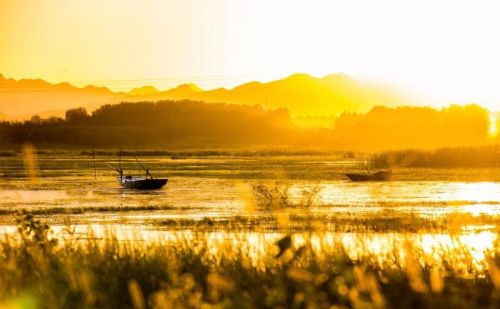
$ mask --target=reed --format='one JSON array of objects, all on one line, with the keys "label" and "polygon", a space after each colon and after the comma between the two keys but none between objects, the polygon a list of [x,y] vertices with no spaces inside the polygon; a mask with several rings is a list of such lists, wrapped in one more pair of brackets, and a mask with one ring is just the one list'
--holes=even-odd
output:
[{"label": "reed", "polygon": [[[497,307],[499,303],[497,284],[500,280],[497,256],[489,257],[486,276],[467,278],[442,266],[423,265],[411,252],[412,247],[408,244],[404,267],[383,268],[373,260],[353,260],[345,253],[317,255],[311,248],[313,244],[307,241],[298,247],[291,244],[293,238],[286,236],[278,243],[276,250],[284,251],[279,257],[271,251],[256,261],[247,251],[228,246],[221,248],[218,255],[203,241],[198,241],[196,247],[186,239],[179,238],[174,246],[143,242],[120,242],[111,233],[104,239],[90,238],[83,240],[71,234],[63,239],[51,237],[50,227],[31,216],[25,216],[19,223],[18,238],[4,238],[0,251],[0,307],[59,308],[209,308],[330,308],[335,305],[339,308],[439,308],[443,307],[474,308]],[[447,263],[453,263],[456,257],[448,257]]]}]

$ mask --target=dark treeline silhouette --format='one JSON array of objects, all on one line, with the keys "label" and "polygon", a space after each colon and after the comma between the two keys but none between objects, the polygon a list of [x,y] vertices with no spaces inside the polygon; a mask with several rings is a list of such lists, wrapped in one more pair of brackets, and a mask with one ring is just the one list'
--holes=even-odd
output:
[{"label": "dark treeline silhouette", "polygon": [[396,108],[376,107],[365,115],[345,113],[337,119],[334,132],[334,138],[337,142],[338,147],[355,150],[374,150],[412,148],[431,148],[485,145],[489,139],[488,133],[489,127],[489,111],[475,104],[462,106],[454,105],[441,109],[436,109],[428,107],[400,107]]},{"label": "dark treeline silhouette", "polygon": [[170,101],[130,103],[123,103],[115,105],[104,105],[90,114],[83,108],[67,110],[65,119],[57,118],[41,119],[35,115],[30,121],[20,122],[1,122],[0,127],[0,136],[3,144],[17,144],[27,142],[45,145],[70,145],[88,147],[93,146],[100,147],[131,146],[150,147],[167,146],[172,144],[213,143],[253,144],[282,142],[288,136],[293,136],[296,130],[292,124],[288,111],[284,109],[266,111],[260,106],[249,106],[222,104],[210,104],[194,101],[185,100],[181,101]]},{"label": "dark treeline silhouette", "polygon": [[184,100],[180,101],[169,101],[129,103],[102,106],[90,114],[83,108],[70,109],[66,112],[65,119],[53,117],[45,120],[35,115],[30,121],[20,122],[0,122],[0,145],[4,148],[29,142],[39,146],[63,146],[85,148],[105,148],[128,147],[150,149],[181,147],[205,147],[264,146],[268,147],[283,146],[318,148],[359,151],[376,151],[393,149],[454,147],[483,145],[488,143],[489,117],[488,111],[478,105],[454,106],[438,109],[427,107],[402,107],[398,108],[376,107],[366,114],[342,114],[336,121],[333,129],[303,129],[294,125],[289,113],[286,109],[266,110],[259,105],[251,106]]}]

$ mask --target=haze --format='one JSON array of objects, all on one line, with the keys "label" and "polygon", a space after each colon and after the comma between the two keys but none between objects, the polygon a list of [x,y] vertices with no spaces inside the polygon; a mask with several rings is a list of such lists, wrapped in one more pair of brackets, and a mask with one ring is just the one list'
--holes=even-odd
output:
[{"label": "haze", "polygon": [[68,81],[79,86],[90,84],[107,86],[116,91],[127,91],[134,87],[148,85],[163,89],[185,82],[194,82],[204,88],[229,87],[251,80],[270,81],[299,71],[323,77],[327,73],[342,72],[352,76],[394,85],[419,95],[423,103],[439,106],[455,103],[476,102],[492,110],[500,110],[500,96],[496,83],[500,66],[500,43],[495,39],[500,20],[493,15],[500,9],[494,1],[376,1],[98,1],[52,1],[29,2],[5,1],[0,2],[0,72],[10,78],[39,78],[54,82]]}]

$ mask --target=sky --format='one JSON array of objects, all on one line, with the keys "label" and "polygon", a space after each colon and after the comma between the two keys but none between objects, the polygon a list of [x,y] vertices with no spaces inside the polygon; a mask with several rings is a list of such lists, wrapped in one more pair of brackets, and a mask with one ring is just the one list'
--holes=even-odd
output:
[{"label": "sky", "polygon": [[252,80],[267,81],[299,72],[320,76],[341,72],[351,76],[391,84],[420,95],[434,105],[475,102],[500,112],[500,41],[497,36],[500,26],[500,6],[497,1],[423,0],[415,1],[393,0],[332,0],[328,1],[228,0],[72,0],[34,0],[30,1],[0,0],[0,73],[11,78],[41,78],[51,82],[68,81],[79,86],[88,84],[103,85],[115,90],[124,90],[143,85],[153,85],[161,90],[185,82],[193,82],[204,88],[229,87]]}]

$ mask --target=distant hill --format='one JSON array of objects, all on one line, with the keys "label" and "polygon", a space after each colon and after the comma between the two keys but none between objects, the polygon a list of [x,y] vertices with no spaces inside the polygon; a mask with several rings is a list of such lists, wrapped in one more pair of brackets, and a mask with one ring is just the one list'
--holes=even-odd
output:
[{"label": "distant hill", "polygon": [[17,80],[5,78],[0,74],[0,110],[12,119],[27,118],[34,114],[38,114],[46,116],[56,115],[58,116],[67,109],[82,106],[86,106],[90,108],[96,108],[101,105],[107,103],[119,102],[127,96],[122,93],[115,93],[104,87],[87,86],[82,88],[75,87],[67,83],[52,84],[39,79],[27,79]]},{"label": "distant hill", "polygon": [[390,106],[407,105],[414,104],[411,100],[397,91],[359,80],[340,74],[328,75],[322,78],[318,78],[305,74],[296,74],[285,78],[265,83],[255,82],[246,83],[231,89],[222,88],[211,90],[204,90],[193,84],[184,84],[168,90],[160,91],[151,86],[136,88],[127,93],[119,92],[114,92],[104,87],[88,86],[80,89],[67,83],[52,84],[39,79],[29,79],[17,80],[5,78],[0,74],[0,110],[13,119],[25,119],[37,114],[48,116],[60,116],[68,109],[83,106],[92,111],[102,104],[117,103],[124,101],[132,102],[145,101],[172,100],[190,99],[211,102],[219,102],[251,105],[258,104],[268,108],[287,108],[294,117],[323,116],[338,115],[345,111],[367,112],[371,108],[378,105]]},{"label": "distant hill", "polygon": [[135,88],[129,91],[127,94],[133,96],[148,95],[155,94],[159,93],[159,90],[152,86],[145,86],[143,87]]},{"label": "distant hill", "polygon": [[346,111],[366,112],[376,105],[390,106],[409,105],[414,103],[410,98],[394,90],[354,79],[342,74],[328,75],[322,78],[316,78],[306,74],[295,74],[286,78],[266,83],[254,82],[243,84],[232,89],[221,88],[212,90],[204,91],[192,84],[180,86],[176,88],[148,95],[132,97],[131,100],[139,100],[192,99],[210,102],[222,102],[236,104],[258,104],[272,108],[286,108],[296,117],[336,115]]}]

